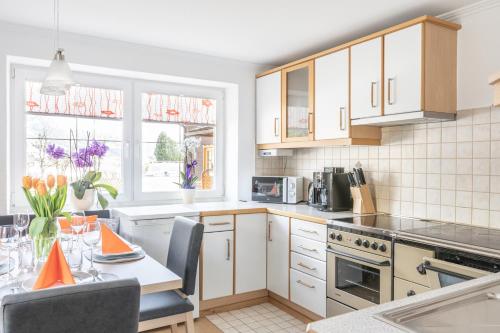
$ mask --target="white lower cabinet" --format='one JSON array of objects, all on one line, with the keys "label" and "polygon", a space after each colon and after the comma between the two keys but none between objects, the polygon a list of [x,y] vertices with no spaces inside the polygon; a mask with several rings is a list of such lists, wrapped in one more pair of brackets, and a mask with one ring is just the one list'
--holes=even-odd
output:
[{"label": "white lower cabinet", "polygon": [[298,271],[294,269],[290,269],[290,300],[308,310],[322,317],[326,317],[326,282],[317,278],[311,276]]},{"label": "white lower cabinet", "polygon": [[235,292],[236,294],[266,289],[266,231],[267,221],[265,212],[260,214],[246,214],[236,215],[235,234]]},{"label": "white lower cabinet", "polygon": [[205,233],[203,243],[203,277],[202,300],[206,300],[233,295],[233,230],[228,231]]},{"label": "white lower cabinet", "polygon": [[322,280],[326,280],[326,262],[320,261],[307,256],[292,252],[291,255],[291,268],[295,269],[302,272],[313,276]]},{"label": "white lower cabinet", "polygon": [[287,217],[270,214],[268,214],[267,249],[267,289],[272,292],[288,300],[289,294],[289,218]]}]

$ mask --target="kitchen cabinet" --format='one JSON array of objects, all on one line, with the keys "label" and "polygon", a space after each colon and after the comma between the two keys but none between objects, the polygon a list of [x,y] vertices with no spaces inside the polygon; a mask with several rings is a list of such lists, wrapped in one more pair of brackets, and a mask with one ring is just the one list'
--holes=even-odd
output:
[{"label": "kitchen cabinet", "polygon": [[210,232],[204,234],[202,253],[203,264],[202,285],[202,300],[206,300],[233,295],[233,230],[228,231]]},{"label": "kitchen cabinet", "polygon": [[395,277],[394,280],[394,300],[413,296],[427,291],[431,290],[430,288],[423,286],[419,284],[408,281]]},{"label": "kitchen cabinet", "polygon": [[419,248],[404,244],[396,243],[394,246],[394,276],[423,286],[430,287],[427,275],[418,273],[417,267],[423,263],[423,257],[431,258],[435,258],[435,252],[430,249]]},{"label": "kitchen cabinet", "polygon": [[351,46],[351,119],[373,117],[382,115],[382,94],[383,90],[382,83],[382,49],[383,37],[378,37],[362,43]]},{"label": "kitchen cabinet", "polygon": [[385,81],[384,98],[384,115],[393,114],[420,110],[421,106],[422,64],[422,34],[423,24],[419,24],[385,35],[384,40],[384,77]]},{"label": "kitchen cabinet", "polygon": [[296,270],[292,269],[290,273],[290,300],[295,303],[322,317],[326,317],[326,282]]},{"label": "kitchen cabinet", "polygon": [[246,214],[236,215],[235,220],[235,294],[259,290],[266,289],[266,236],[267,216],[264,212],[260,214]]},{"label": "kitchen cabinet", "polygon": [[256,140],[257,144],[268,144],[281,142],[281,72],[277,72],[256,79]]},{"label": "kitchen cabinet", "polygon": [[303,63],[285,68],[281,71],[282,93],[282,142],[310,141],[314,140],[314,61],[308,61]]},{"label": "kitchen cabinet", "polygon": [[268,228],[267,233],[267,289],[272,292],[284,298],[289,299],[289,218],[287,217],[270,214],[268,214],[267,225]]},{"label": "kitchen cabinet", "polygon": [[314,67],[315,71],[314,98],[315,102],[314,117],[315,140],[319,140],[345,138],[349,137],[350,122],[349,109],[349,49],[345,49],[316,59]]}]

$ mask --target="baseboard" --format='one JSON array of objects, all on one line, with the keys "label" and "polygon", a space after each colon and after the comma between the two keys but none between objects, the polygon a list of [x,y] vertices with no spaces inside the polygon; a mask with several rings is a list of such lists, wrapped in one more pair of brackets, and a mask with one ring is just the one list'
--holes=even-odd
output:
[{"label": "baseboard", "polygon": [[[267,299],[268,293],[269,292],[266,289],[255,291],[245,293],[228,296],[209,300],[200,300],[200,316],[202,311],[217,310],[216,312],[221,312],[222,308],[241,305],[241,307],[250,306],[251,305],[240,304],[242,303],[249,302],[263,298],[264,299],[261,303]],[[237,309],[235,308],[228,310],[222,310],[227,311]]]},{"label": "baseboard", "polygon": [[274,293],[269,291],[268,294],[271,303],[276,302],[277,302],[299,313],[304,316],[311,321],[316,321],[320,320],[324,318],[288,300]]}]

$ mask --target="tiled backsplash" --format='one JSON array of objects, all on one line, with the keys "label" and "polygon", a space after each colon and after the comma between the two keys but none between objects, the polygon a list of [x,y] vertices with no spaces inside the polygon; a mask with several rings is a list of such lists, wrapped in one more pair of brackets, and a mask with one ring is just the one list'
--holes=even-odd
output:
[{"label": "tiled backsplash", "polygon": [[356,166],[363,168],[377,205],[377,211],[400,215],[470,224],[495,228],[500,228],[500,108],[481,108],[481,109],[458,111],[457,121],[449,122],[412,125],[382,128],[382,146],[363,146],[296,149],[293,157],[256,158],[256,175],[293,175],[306,177],[305,193],[313,171],[321,170],[326,166],[342,166],[349,170]]}]

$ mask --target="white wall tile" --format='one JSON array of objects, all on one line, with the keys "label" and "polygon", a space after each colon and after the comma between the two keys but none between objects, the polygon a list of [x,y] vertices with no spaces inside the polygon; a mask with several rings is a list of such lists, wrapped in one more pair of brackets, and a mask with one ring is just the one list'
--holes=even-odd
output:
[{"label": "white wall tile", "polygon": [[489,226],[490,213],[489,210],[477,209],[473,209],[472,212],[472,217],[471,224],[476,226],[487,227]]},{"label": "white wall tile", "polygon": [[458,143],[457,144],[457,158],[472,158],[473,156],[473,146],[472,142],[460,142]]},{"label": "white wall tile", "polygon": [[456,192],[453,190],[441,190],[441,204],[444,205],[451,206],[455,207],[456,203]]},{"label": "white wall tile", "polygon": [[457,223],[470,224],[472,216],[471,217],[472,212],[471,208],[456,207],[456,221]]},{"label": "white wall tile", "polygon": [[472,192],[461,191],[457,191],[456,194],[456,206],[459,207],[472,207]]},{"label": "white wall tile", "polygon": [[473,191],[478,192],[489,192],[490,190],[490,176],[488,175],[483,176],[481,175],[477,175],[473,176]]},{"label": "white wall tile", "polygon": [[457,129],[457,142],[463,142],[472,141],[473,137],[473,133],[472,126],[458,126]]},{"label": "white wall tile", "polygon": [[490,139],[490,125],[489,123],[487,124],[473,125],[473,141],[489,141]]},{"label": "white wall tile", "polygon": [[482,108],[478,109],[475,109],[473,112],[473,124],[486,124],[490,123],[490,109],[488,108]]},{"label": "white wall tile", "polygon": [[441,206],[441,220],[449,222],[455,222],[455,207],[454,205],[452,206]]},{"label": "white wall tile", "polygon": [[442,174],[441,177],[441,189],[454,190],[456,189],[456,180],[457,176],[456,175],[448,174]]},{"label": "white wall tile", "polygon": [[457,140],[457,127],[455,126],[451,127],[443,127],[442,130],[442,139],[441,141],[446,143],[447,142],[456,142]]}]

